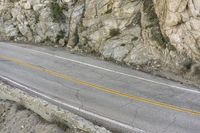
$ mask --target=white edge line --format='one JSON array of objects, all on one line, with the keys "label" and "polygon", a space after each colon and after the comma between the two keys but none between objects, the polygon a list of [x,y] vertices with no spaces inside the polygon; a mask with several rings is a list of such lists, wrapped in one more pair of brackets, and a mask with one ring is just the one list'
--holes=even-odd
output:
[{"label": "white edge line", "polygon": [[145,131],[138,128],[135,128],[125,124],[119,122],[103,116],[87,111],[74,106],[68,104],[58,100],[54,99],[49,96],[45,95],[41,93],[31,89],[25,86],[10,79],[6,77],[0,75],[0,79],[1,77],[2,79],[7,81],[20,87],[22,87],[22,88],[34,93],[49,100],[53,101],[60,104],[72,109],[80,112],[94,117],[110,123],[112,123],[119,126],[124,128],[127,129],[134,131],[134,132],[145,133]]},{"label": "white edge line", "polygon": [[122,75],[133,78],[141,80],[152,83],[160,85],[167,86],[173,88],[175,88],[179,90],[186,91],[193,93],[195,93],[200,94],[200,91],[191,89],[189,89],[182,87],[177,86],[168,84],[166,83],[156,81],[144,78],[137,76],[132,75],[125,73],[117,71],[102,67],[98,66],[83,62],[67,58],[56,55],[55,55],[41,51],[31,49],[18,46],[11,44],[9,44],[15,47],[19,47],[33,52],[34,53],[38,53],[50,56],[64,60],[66,60],[72,62],[73,62],[87,66],[95,68],[106,71]]},{"label": "white edge line", "polygon": [[27,49],[33,52],[35,52],[43,54],[54,57],[65,60],[72,62],[73,62],[87,66],[99,69],[110,72],[126,76],[133,78],[134,78],[145,81],[160,85],[169,86],[167,87],[175,88],[179,90],[186,91],[194,93],[200,94],[200,91],[196,90],[189,89],[182,87],[177,86],[168,84],[167,83],[159,82],[152,80],[136,76],[132,75],[117,71],[102,67],[101,67],[87,63],[71,59],[55,55],[40,51],[37,50]]}]

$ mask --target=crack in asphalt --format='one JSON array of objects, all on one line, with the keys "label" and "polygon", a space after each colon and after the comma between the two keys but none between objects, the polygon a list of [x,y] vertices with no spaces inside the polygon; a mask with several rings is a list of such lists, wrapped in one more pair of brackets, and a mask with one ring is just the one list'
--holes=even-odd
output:
[{"label": "crack in asphalt", "polygon": [[79,110],[83,108],[84,106],[84,105],[80,97],[80,90],[77,90],[75,95],[76,99],[80,102],[81,105],[79,106]]},{"label": "crack in asphalt", "polygon": [[137,117],[139,109],[141,108],[139,106],[137,109],[136,107],[135,113],[133,119],[131,123],[132,126],[136,126],[135,121]]},{"label": "crack in asphalt", "polygon": [[175,123],[177,118],[176,117],[174,113],[174,117],[172,121],[173,122],[171,122],[164,128],[163,129],[162,133],[166,133],[169,128]]}]

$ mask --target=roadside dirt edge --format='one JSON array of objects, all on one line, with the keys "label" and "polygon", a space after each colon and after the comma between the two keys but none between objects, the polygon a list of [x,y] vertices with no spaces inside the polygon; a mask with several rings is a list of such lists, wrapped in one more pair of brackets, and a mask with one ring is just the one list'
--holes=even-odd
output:
[{"label": "roadside dirt edge", "polygon": [[76,129],[89,133],[111,133],[103,127],[101,127],[97,126],[90,122],[86,120],[81,117],[74,114],[68,111],[61,108],[46,101],[37,97],[32,96],[26,92],[14,87],[12,87],[0,81],[0,99],[4,100],[8,100],[16,102],[22,105],[28,109],[29,109],[39,115],[46,120],[53,123],[60,123],[65,125],[69,127],[69,128]]}]

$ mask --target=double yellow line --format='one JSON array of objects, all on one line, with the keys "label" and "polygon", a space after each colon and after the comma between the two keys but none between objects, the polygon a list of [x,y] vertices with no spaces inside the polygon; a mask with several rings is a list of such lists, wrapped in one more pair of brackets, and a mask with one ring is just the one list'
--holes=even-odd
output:
[{"label": "double yellow line", "polygon": [[123,97],[134,100],[140,102],[156,106],[161,107],[167,109],[174,110],[174,111],[186,113],[197,116],[200,116],[200,112],[198,111],[194,111],[190,109],[185,108],[161,102],[156,101],[151,99],[144,98],[137,96],[131,95],[124,93],[123,93],[119,91],[107,88],[91,83],[77,79],[73,77],[64,75],[64,74],[59,73],[48,69],[39,67],[31,64],[24,61],[20,60],[10,57],[2,55],[0,55],[0,59],[3,59],[17,64],[35,70],[42,72],[44,72],[52,76],[56,77],[69,81],[79,84],[87,86],[95,89],[106,93],[115,95]]}]

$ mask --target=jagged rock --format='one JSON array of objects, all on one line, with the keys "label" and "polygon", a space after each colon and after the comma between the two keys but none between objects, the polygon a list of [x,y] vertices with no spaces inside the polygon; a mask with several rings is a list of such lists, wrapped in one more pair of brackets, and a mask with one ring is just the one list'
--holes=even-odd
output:
[{"label": "jagged rock", "polygon": [[27,37],[28,39],[28,41],[32,41],[33,37],[32,38],[32,33],[30,29],[27,25],[18,25],[19,30],[22,35]]},{"label": "jagged rock", "polygon": [[18,36],[19,31],[14,25],[10,25],[4,29],[7,29],[5,30],[5,34],[9,37],[13,37]]},{"label": "jagged rock", "polygon": [[46,23],[49,22],[53,22],[53,20],[51,14],[51,9],[48,7],[47,7],[43,9],[38,13],[40,14],[38,19],[40,19],[38,21]]},{"label": "jagged rock", "polygon": [[31,4],[28,2],[23,4],[24,9],[29,10],[31,9]]},{"label": "jagged rock", "polygon": [[68,45],[70,45],[70,47],[74,47],[77,43],[78,45],[78,27],[81,23],[81,20],[83,16],[84,8],[85,5],[84,5],[83,1],[80,1],[80,4],[75,7],[72,11],[70,15],[71,21],[70,19],[69,26],[69,38]]},{"label": "jagged rock", "polygon": [[33,6],[39,4],[41,4],[41,0],[27,0],[27,2],[31,4]]},{"label": "jagged rock", "polygon": [[37,4],[33,5],[33,10],[36,11],[36,12],[41,10],[41,9],[45,7],[45,5],[43,4]]},{"label": "jagged rock", "polygon": [[36,32],[44,42],[45,40],[50,41],[51,41],[55,43],[57,40],[57,35],[59,35],[59,33],[61,30],[59,24],[51,22],[41,22],[37,24],[36,27]]},{"label": "jagged rock", "polygon": [[65,46],[65,40],[64,39],[60,39],[59,42],[59,43],[61,46]]},{"label": "jagged rock", "polygon": [[156,12],[160,20],[161,29],[162,29],[164,35],[168,37],[171,43],[176,49],[177,51],[181,53],[185,53],[186,55],[199,61],[199,54],[200,56],[199,46],[200,30],[200,1],[198,0],[179,0],[179,2],[171,0],[168,2],[165,0],[154,0],[154,4],[155,6]]}]

